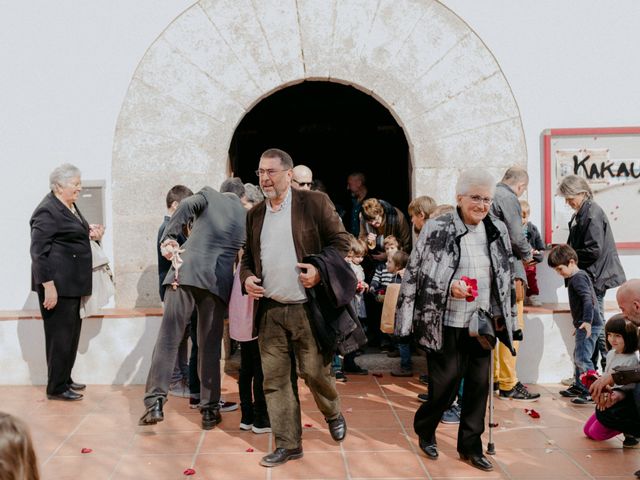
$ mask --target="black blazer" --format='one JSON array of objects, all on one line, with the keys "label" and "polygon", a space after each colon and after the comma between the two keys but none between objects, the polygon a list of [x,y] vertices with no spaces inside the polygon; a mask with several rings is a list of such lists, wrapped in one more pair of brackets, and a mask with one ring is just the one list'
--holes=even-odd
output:
[{"label": "black blazer", "polygon": [[30,288],[34,291],[41,289],[44,282],[53,280],[59,296],[72,297],[86,296],[92,293],[92,255],[89,240],[89,225],[76,207],[78,214],[80,218],[76,217],[53,193],[48,193],[35,210],[30,220],[31,234],[32,283]]}]

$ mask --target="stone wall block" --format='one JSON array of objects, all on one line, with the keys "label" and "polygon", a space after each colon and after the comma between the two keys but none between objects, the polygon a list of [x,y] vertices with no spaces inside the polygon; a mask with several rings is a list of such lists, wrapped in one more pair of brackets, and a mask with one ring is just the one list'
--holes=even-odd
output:
[{"label": "stone wall block", "polygon": [[262,93],[262,89],[250,74],[247,68],[234,52],[228,45],[215,26],[200,6],[189,9],[167,28],[163,35],[164,39],[183,55],[218,82],[230,96],[247,108],[255,98]]},{"label": "stone wall block", "polygon": [[[411,90],[407,89],[404,95],[395,102],[394,106],[413,115],[421,113],[418,109],[425,111],[430,110],[473,87],[489,77],[498,73],[499,68],[493,57],[487,52],[485,47],[475,35],[467,35],[451,49],[423,76],[415,80]],[[422,92],[420,102],[416,103],[413,91]]]},{"label": "stone wall block", "polygon": [[161,305],[158,289],[158,284],[157,265],[150,265],[146,268],[138,271],[123,271],[121,267],[117,266],[115,271],[116,285],[116,304],[118,308],[157,307]]},{"label": "stone wall block", "polygon": [[300,31],[302,48],[302,56],[304,61],[306,78],[323,79],[329,79],[332,62],[332,47],[334,31],[336,0],[319,1],[315,0],[297,0],[297,13]]},{"label": "stone wall block", "polygon": [[361,51],[368,35],[376,13],[375,4],[369,0],[342,0],[336,3],[335,23],[331,48],[331,57],[330,77],[352,81],[364,85],[361,80],[354,74],[362,59]]},{"label": "stone wall block", "polygon": [[[121,246],[118,250],[118,267],[119,271],[139,272],[143,270],[151,264],[157,264],[157,255],[155,250],[158,230],[163,220],[164,214],[166,210],[164,197],[158,198],[155,203],[159,214],[140,214],[118,215],[118,229],[114,231],[114,241],[116,238]],[[140,245],[140,248],[134,249],[127,247],[134,243]]]},{"label": "stone wall block", "polygon": [[252,0],[258,19],[279,73],[282,83],[286,83],[304,78],[305,74],[302,56],[302,46],[295,0]]},{"label": "stone wall block", "polygon": [[428,195],[434,198],[438,204],[442,203],[455,205],[455,186],[459,173],[459,169],[444,167],[436,168],[414,168],[414,175],[415,180],[414,187],[415,196]]},{"label": "stone wall block", "polygon": [[142,61],[135,75],[142,81],[155,88],[162,93],[170,96],[183,103],[199,111],[204,113],[221,122],[232,121],[244,113],[244,108],[224,90],[218,82],[195,65],[170,44],[166,41],[160,38],[149,51]]},{"label": "stone wall block", "polygon": [[277,70],[276,60],[270,51],[254,9],[251,0],[232,0],[227,1],[211,0],[202,0],[198,3],[203,9],[220,34],[224,39],[228,48],[233,51],[263,92],[268,92],[278,87],[283,82]]},{"label": "stone wall block", "polygon": [[420,137],[432,140],[495,123],[518,117],[519,113],[513,97],[504,93],[509,91],[506,81],[501,75],[494,75],[469,89],[419,116],[408,121],[412,128]]},{"label": "stone wall block", "polygon": [[[525,145],[521,138],[522,127],[519,118],[515,118],[506,121],[435,140],[432,145],[436,158],[447,158],[449,165],[462,168],[477,166],[492,166],[502,170],[516,164],[526,165],[527,155]],[[429,166],[436,167],[437,163]]]},{"label": "stone wall block", "polygon": [[213,154],[216,150],[217,139],[220,131],[226,131],[225,125],[210,117],[182,103],[167,95],[161,94],[155,89],[134,78],[129,88],[129,94],[120,114],[117,128],[131,130],[139,132],[153,132],[153,135],[171,139],[176,142],[193,144]]}]

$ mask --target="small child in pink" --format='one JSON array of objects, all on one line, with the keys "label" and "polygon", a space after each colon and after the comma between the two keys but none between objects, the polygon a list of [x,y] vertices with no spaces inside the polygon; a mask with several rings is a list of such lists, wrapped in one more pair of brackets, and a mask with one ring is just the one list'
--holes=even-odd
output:
[{"label": "small child in pink", "polygon": [[[605,373],[610,373],[615,367],[624,366],[636,366],[639,364],[638,353],[638,337],[637,328],[630,322],[626,320],[620,315],[616,315],[606,322],[605,326],[606,344],[608,351],[606,363]],[[597,419],[595,413],[586,422],[583,430],[586,436],[592,440],[601,441],[611,438],[622,432],[611,429],[601,424]],[[625,435],[625,439],[624,444],[629,446],[636,445],[639,441],[634,437]],[[614,386],[615,389],[626,390],[630,387],[633,388],[634,384],[623,386]]]}]

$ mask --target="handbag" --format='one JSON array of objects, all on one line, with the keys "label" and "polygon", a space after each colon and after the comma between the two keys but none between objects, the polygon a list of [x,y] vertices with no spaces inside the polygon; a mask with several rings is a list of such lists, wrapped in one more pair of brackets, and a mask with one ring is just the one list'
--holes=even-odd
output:
[{"label": "handbag", "polygon": [[390,283],[387,287],[382,310],[380,329],[383,333],[390,334],[394,334],[395,322],[395,317],[397,302],[400,290],[401,284],[397,283]]},{"label": "handbag", "polygon": [[477,339],[484,350],[492,350],[496,344],[496,337],[495,332],[494,319],[491,313],[482,308],[478,308],[472,315],[469,325],[469,336]]}]

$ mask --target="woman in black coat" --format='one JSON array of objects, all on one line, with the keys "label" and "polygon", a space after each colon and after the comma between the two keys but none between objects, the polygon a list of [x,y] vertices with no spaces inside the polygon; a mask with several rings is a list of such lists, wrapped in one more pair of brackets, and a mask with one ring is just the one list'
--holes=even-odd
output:
[{"label": "woman in black coat", "polygon": [[[579,268],[587,272],[592,280],[602,318],[604,318],[604,299],[607,289],[614,288],[624,283],[626,279],[618,254],[610,224],[604,211],[593,199],[593,193],[588,183],[583,177],[574,175],[564,177],[558,189],[558,194],[565,198],[566,203],[576,212],[569,223],[570,232],[567,242],[577,252]],[[598,342],[597,351],[593,353],[596,361],[599,350],[601,357],[601,365],[604,371],[604,358],[606,358],[606,347],[603,333]]]},{"label": "woman in black coat", "polygon": [[47,194],[35,210],[30,221],[31,230],[32,290],[37,292],[44,326],[47,364],[48,370],[47,397],[51,399],[72,401],[84,398],[76,391],[83,390],[87,386],[72,382],[71,373],[76,357],[81,328],[80,307],[81,297],[90,295],[92,291],[92,259],[90,237],[98,241],[104,231],[102,226],[90,226],[74,204],[82,188],[79,168],[69,164],[64,164],[54,169],[50,176],[51,193]]}]

